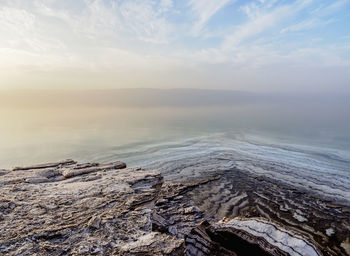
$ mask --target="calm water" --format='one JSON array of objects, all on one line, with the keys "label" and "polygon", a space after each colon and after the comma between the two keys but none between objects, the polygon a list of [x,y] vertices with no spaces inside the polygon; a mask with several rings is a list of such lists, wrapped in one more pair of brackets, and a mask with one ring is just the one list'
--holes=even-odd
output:
[{"label": "calm water", "polygon": [[0,164],[1,168],[32,164],[70,158],[80,161],[95,161],[104,162],[118,160],[124,161],[130,166],[139,165],[148,168],[154,168],[162,171],[167,179],[187,179],[193,176],[207,175],[211,172],[236,168],[258,175],[267,176],[303,188],[307,187],[325,196],[350,205],[350,142],[348,118],[346,110],[327,113],[327,108],[305,108],[303,112],[288,105],[283,106],[269,105],[245,105],[245,106],[169,108],[165,107],[151,108],[91,108],[87,107],[47,108],[1,108],[0,142]]},{"label": "calm water", "polygon": [[129,165],[144,163],[153,159],[148,159],[148,151],[144,148],[167,148],[182,147],[194,140],[203,140],[214,145],[236,140],[254,139],[264,144],[286,144],[314,146],[314,150],[328,151],[346,158],[350,149],[350,126],[345,120],[350,118],[344,113],[326,113],[322,110],[317,113],[310,108],[304,111],[294,110],[289,106],[281,107],[262,105],[249,105],[247,106],[216,107],[160,108],[82,108],[77,107],[61,108],[1,108],[0,113],[1,118],[0,129],[0,168],[7,168],[17,165],[34,164],[40,162],[52,161],[65,158],[72,158],[82,161],[105,161],[116,159],[127,161]]}]

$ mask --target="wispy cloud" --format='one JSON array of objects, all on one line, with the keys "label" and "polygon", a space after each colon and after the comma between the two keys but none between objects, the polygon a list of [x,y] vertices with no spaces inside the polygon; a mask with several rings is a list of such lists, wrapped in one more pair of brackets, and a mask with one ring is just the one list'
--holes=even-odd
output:
[{"label": "wispy cloud", "polygon": [[[255,76],[259,70],[269,68],[279,70],[300,67],[321,69],[324,74],[333,68],[350,67],[350,62],[348,35],[350,0],[298,0],[288,1],[266,0],[216,0],[191,0],[187,2],[168,0],[78,0],[73,2],[56,0],[0,0],[0,84],[4,84],[2,77],[8,77],[14,72],[13,80],[19,79],[22,71],[35,70],[42,72],[50,71],[73,70],[90,73],[97,72],[103,74],[121,73],[133,75],[143,73],[137,81],[160,81],[160,75],[156,72],[164,72],[163,79],[176,75],[180,79],[190,79],[193,85],[197,78],[199,87],[208,76],[214,76],[213,71],[223,76],[222,80],[229,86],[229,81],[240,74],[242,70]],[[221,71],[223,66],[228,67],[225,72]]]},{"label": "wispy cloud", "polygon": [[299,31],[308,30],[325,25],[329,24],[335,21],[335,19],[324,20],[316,19],[315,18],[313,19],[305,20],[299,23],[295,24],[292,25],[282,29],[280,32],[283,33],[291,32],[295,32]]},{"label": "wispy cloud", "polygon": [[321,16],[325,16],[330,15],[340,10],[341,8],[348,7],[347,5],[350,3],[350,0],[335,0],[337,1],[332,1],[329,3],[323,3],[321,2],[320,6],[316,8],[311,13],[314,15]]},{"label": "wispy cloud", "polygon": [[274,9],[270,9],[272,3],[276,3],[274,1],[269,4],[267,8],[264,4],[259,6],[254,3],[242,6],[242,10],[246,13],[249,18],[247,22],[241,25],[232,33],[226,36],[222,46],[224,49],[228,49],[232,47],[236,47],[240,43],[246,39],[256,36],[262,33],[268,29],[272,27],[277,26],[285,19],[296,13],[307,6],[311,1],[310,0],[306,1],[297,1],[292,4],[278,6]]},{"label": "wispy cloud", "polygon": [[189,4],[191,7],[196,18],[196,21],[192,30],[193,34],[198,36],[204,27],[215,14],[216,13],[226,5],[231,2],[233,2],[233,0],[218,0],[214,1],[210,0],[190,0]]}]

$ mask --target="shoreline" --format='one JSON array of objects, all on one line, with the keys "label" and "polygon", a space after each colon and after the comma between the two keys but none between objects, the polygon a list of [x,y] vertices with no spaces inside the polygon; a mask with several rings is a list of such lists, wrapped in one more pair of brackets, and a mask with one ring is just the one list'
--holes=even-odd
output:
[{"label": "shoreline", "polygon": [[[218,183],[222,182],[223,174],[198,178],[185,182],[165,181],[160,172],[138,168],[127,168],[126,164],[118,161],[106,164],[92,163],[79,164],[71,159],[59,162],[25,167],[17,167],[12,170],[1,170],[0,227],[0,252],[9,255],[27,255],[31,254],[56,255],[92,254],[103,255],[134,255],[140,253],[144,255],[241,255],[258,252],[263,255],[335,255],[329,248],[321,247],[303,232],[298,232],[298,228],[292,229],[278,221],[257,216],[252,216],[217,219],[209,216],[198,207],[193,199],[193,194],[197,195]],[[349,241],[345,240],[336,253],[343,255],[349,254]],[[328,230],[331,236],[335,230]],[[287,244],[279,243],[287,240]]]}]

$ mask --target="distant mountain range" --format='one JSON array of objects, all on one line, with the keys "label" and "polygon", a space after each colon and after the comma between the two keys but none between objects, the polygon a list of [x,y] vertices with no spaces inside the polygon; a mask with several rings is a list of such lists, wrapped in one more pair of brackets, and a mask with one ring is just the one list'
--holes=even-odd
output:
[{"label": "distant mountain range", "polygon": [[221,106],[264,103],[264,104],[277,103],[303,103],[308,104],[315,102],[327,104],[340,103],[346,103],[350,99],[349,95],[327,94],[309,94],[267,93],[256,93],[240,91],[226,90],[185,89],[144,89],[138,88],[136,89],[122,89],[100,90],[14,90],[0,91],[0,106],[20,106],[37,107],[44,106],[48,107],[81,106],[98,106],[145,107],[158,107],[162,106],[175,107],[206,106]]}]

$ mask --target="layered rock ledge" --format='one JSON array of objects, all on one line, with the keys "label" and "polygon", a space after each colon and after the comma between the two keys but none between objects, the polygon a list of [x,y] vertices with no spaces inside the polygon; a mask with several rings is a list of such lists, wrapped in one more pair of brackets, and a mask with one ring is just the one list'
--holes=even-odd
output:
[{"label": "layered rock ledge", "polygon": [[11,170],[0,170],[0,255],[305,255],[316,256],[321,255],[321,251],[304,237],[275,223],[259,218],[245,218],[224,219],[219,222],[207,216],[183,195],[201,185],[219,179],[215,176],[206,179],[180,183],[164,182],[162,175],[156,171],[137,168],[126,168],[125,164],[119,161],[106,164],[92,163],[79,164],[72,160],[58,162],[25,167],[16,167]]}]

